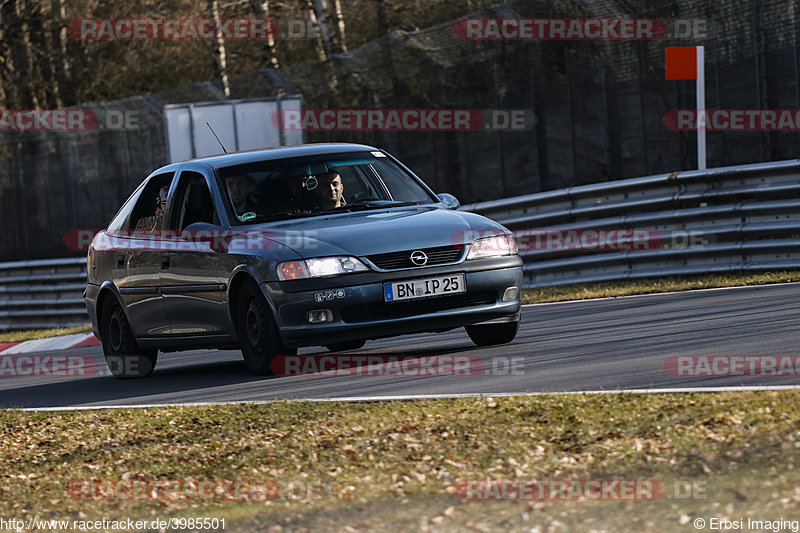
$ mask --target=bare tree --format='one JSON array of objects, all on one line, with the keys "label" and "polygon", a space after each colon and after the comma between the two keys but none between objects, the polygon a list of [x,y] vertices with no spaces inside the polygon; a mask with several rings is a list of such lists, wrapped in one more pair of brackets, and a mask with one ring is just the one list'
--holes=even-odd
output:
[{"label": "bare tree", "polygon": [[25,17],[28,30],[25,34],[30,61],[30,75],[33,82],[31,88],[38,106],[47,108],[55,106],[59,108],[64,105],[60,93],[60,88],[55,78],[55,63],[57,56],[53,53],[44,28],[45,16],[40,3],[23,0],[25,7]]},{"label": "bare tree", "polygon": [[322,34],[325,31],[329,31],[329,27],[326,26],[324,30],[323,29],[318,20],[312,0],[300,0],[301,8],[305,19],[314,25],[320,28],[320,39],[316,41],[317,56],[320,60],[324,60],[328,57],[329,53],[324,44],[326,41],[326,36]]},{"label": "bare tree", "polygon": [[327,0],[312,0],[313,9],[320,31],[320,36],[326,57],[345,50],[344,43],[344,24],[341,6],[339,0],[333,0],[334,4],[334,19],[332,23]]},{"label": "bare tree", "polygon": [[9,41],[6,30],[8,23],[6,10],[8,2],[3,2],[0,6],[0,107],[7,107],[13,98],[5,88],[7,85],[13,93],[11,65],[9,59],[10,54]]},{"label": "bare tree", "polygon": [[35,82],[32,78],[30,54],[30,29],[16,0],[4,0],[0,5],[0,20],[5,50],[3,52],[3,61],[5,84],[10,90],[6,91],[5,97],[7,106],[27,108],[38,108],[38,100],[34,90]]},{"label": "bare tree", "polygon": [[336,34],[336,38],[341,48],[341,51],[346,51],[347,49],[346,45],[345,26],[341,0],[332,0],[334,8],[334,17]]},{"label": "bare tree", "polygon": [[[274,36],[272,32],[276,30],[276,27],[270,27],[270,31],[262,48],[262,52],[265,64],[270,68],[279,68],[280,66],[276,53]],[[250,0],[250,5],[254,15],[258,18],[269,19],[269,0]]]},{"label": "bare tree", "polygon": [[223,88],[223,92],[226,98],[230,98],[230,86],[227,68],[225,41],[222,35],[222,31],[220,27],[219,5],[218,0],[207,0],[207,7],[210,17],[215,21],[216,31],[216,37],[212,44],[212,48],[215,60],[217,75],[222,81]]},{"label": "bare tree", "polygon": [[67,34],[65,4],[65,0],[51,0],[51,10],[52,28],[51,32],[52,52],[56,57],[52,60],[55,71],[55,78],[59,88],[59,92],[62,100],[70,104],[74,103],[72,91],[69,85],[70,71],[70,64],[67,49]]}]

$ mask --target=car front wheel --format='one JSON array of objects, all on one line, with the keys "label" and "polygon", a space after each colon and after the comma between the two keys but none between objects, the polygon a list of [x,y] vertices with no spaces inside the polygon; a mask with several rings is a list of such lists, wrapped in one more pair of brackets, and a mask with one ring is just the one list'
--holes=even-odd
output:
[{"label": "car front wheel", "polygon": [[247,281],[240,292],[237,308],[237,328],[244,360],[249,370],[256,375],[268,375],[272,373],[271,362],[279,354],[293,354],[297,351],[284,348],[280,339],[279,333],[267,301],[254,281]]},{"label": "car front wheel", "polygon": [[154,370],[157,360],[158,350],[143,350],[138,346],[126,316],[120,304],[115,301],[109,305],[106,305],[103,314],[102,329],[103,335],[102,344],[106,362],[111,374],[118,378],[137,378],[149,376]]},{"label": "car front wheel", "polygon": [[466,331],[472,341],[479,346],[488,346],[509,343],[514,339],[518,331],[519,325],[519,320],[513,322],[503,323],[465,326]]}]

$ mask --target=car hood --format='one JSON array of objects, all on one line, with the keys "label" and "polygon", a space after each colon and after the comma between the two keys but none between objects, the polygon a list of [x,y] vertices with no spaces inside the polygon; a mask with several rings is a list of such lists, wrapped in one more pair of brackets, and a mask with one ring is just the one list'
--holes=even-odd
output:
[{"label": "car hood", "polygon": [[305,258],[338,255],[364,256],[390,252],[468,243],[479,237],[499,234],[508,231],[499,224],[474,213],[455,211],[433,206],[405,207],[347,213],[248,226],[248,230],[260,230],[270,239],[290,248]]}]

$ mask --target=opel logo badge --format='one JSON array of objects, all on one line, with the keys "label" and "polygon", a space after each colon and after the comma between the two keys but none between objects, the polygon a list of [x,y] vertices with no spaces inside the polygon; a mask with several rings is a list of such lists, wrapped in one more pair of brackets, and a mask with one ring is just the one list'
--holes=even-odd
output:
[{"label": "opel logo badge", "polygon": [[424,266],[428,261],[428,257],[423,251],[417,250],[410,255],[410,259],[414,265],[419,266]]}]

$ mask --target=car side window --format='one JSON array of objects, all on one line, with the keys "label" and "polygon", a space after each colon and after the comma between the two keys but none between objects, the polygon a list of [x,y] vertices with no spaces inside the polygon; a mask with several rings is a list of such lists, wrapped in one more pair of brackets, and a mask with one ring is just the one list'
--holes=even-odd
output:
[{"label": "car side window", "polygon": [[184,171],[181,175],[178,185],[177,195],[173,204],[173,221],[177,220],[177,228],[179,233],[191,224],[202,222],[219,225],[219,218],[210,191],[204,176],[198,172]]},{"label": "car side window", "polygon": [[153,176],[144,187],[131,213],[129,229],[131,235],[141,237],[147,237],[160,236],[164,225],[163,211],[168,189],[174,176],[173,171]]},{"label": "car side window", "polygon": [[137,200],[141,195],[143,184],[140,184],[123,205],[108,225],[107,232],[111,234],[118,234],[126,232],[128,227],[128,220]]},{"label": "car side window", "polygon": [[413,201],[426,203],[430,201],[429,195],[413,181],[397,166],[388,164],[383,160],[377,160],[371,167],[380,181],[387,187],[392,199],[398,201]]}]

